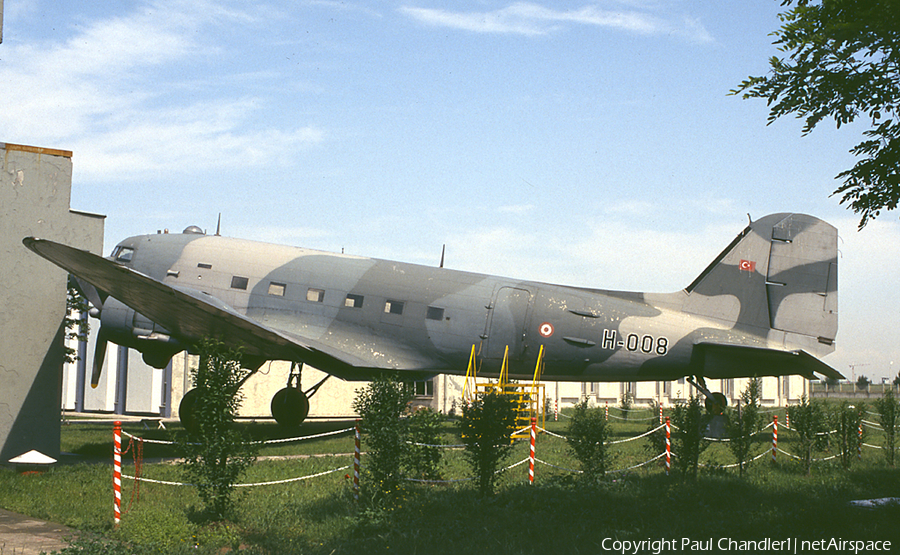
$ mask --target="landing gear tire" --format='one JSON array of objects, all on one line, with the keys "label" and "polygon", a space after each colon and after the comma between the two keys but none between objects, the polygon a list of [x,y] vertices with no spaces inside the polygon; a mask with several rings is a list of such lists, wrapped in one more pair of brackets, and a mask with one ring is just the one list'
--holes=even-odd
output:
[{"label": "landing gear tire", "polygon": [[179,405],[179,418],[184,428],[190,432],[196,432],[197,421],[195,416],[196,404],[200,395],[197,389],[192,389],[185,393]]},{"label": "landing gear tire", "polygon": [[705,407],[710,414],[717,415],[723,414],[726,406],[727,406],[727,399],[723,393],[719,392],[712,392],[705,400]]},{"label": "landing gear tire", "polygon": [[292,387],[287,387],[278,391],[273,397],[271,403],[271,412],[273,417],[279,425],[287,427],[296,427],[300,425],[308,415],[310,407],[309,401],[305,394],[299,389]]}]

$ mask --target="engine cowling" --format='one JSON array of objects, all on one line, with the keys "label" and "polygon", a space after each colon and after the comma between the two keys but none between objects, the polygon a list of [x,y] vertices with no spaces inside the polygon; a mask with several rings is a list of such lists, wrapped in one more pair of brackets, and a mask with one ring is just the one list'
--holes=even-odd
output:
[{"label": "engine cowling", "polygon": [[99,381],[108,341],[137,350],[142,353],[143,359],[147,364],[156,368],[164,368],[174,354],[184,350],[184,346],[165,329],[111,296],[103,302],[98,314],[92,310],[92,315],[99,316],[101,323],[97,340],[92,377],[92,386],[96,387]]}]

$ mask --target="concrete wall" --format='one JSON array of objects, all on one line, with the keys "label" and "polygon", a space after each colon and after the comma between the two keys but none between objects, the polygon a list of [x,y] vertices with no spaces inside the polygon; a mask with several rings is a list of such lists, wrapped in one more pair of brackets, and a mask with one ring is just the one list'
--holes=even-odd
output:
[{"label": "concrete wall", "polygon": [[72,153],[64,151],[0,143],[0,283],[0,369],[0,464],[33,448],[54,458],[59,456],[60,416],[65,306],[67,273],[27,250],[21,242],[25,236],[35,236],[54,240],[99,253],[103,242],[103,217],[71,211],[69,207],[72,171]]}]

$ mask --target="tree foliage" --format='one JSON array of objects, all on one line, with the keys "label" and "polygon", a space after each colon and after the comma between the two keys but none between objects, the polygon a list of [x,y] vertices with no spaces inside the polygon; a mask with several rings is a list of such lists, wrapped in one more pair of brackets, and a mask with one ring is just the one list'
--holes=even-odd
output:
[{"label": "tree foliage", "polygon": [[892,388],[886,387],[881,398],[875,401],[875,406],[879,413],[879,422],[884,432],[884,452],[887,462],[893,467],[895,463],[896,440],[898,421],[900,421],[900,404],[896,398]]},{"label": "tree foliage", "polygon": [[787,410],[790,420],[792,429],[797,433],[800,452],[799,458],[807,474],[811,473],[812,455],[814,449],[820,449],[828,445],[827,420],[822,403],[809,400],[804,394],[799,404],[789,406]]},{"label": "tree foliage", "polygon": [[772,34],[777,38],[774,42],[786,57],[773,56],[769,61],[771,71],[765,76],[748,77],[732,93],[748,98],[765,98],[769,107],[768,123],[788,114],[804,119],[803,133],[807,134],[825,119],[833,119],[839,128],[860,118],[872,123],[863,134],[865,139],[849,151],[859,159],[853,167],[835,176],[844,182],[833,192],[855,212],[861,216],[859,227],[863,227],[883,210],[896,208],[900,199],[900,62],[900,0],[783,0],[782,6],[793,6],[779,15],[783,26]]},{"label": "tree foliage", "polygon": [[[67,290],[66,313],[64,317],[65,338],[77,340],[84,343],[88,340],[89,328],[88,319],[83,316],[88,311],[89,306],[87,301],[73,284],[74,280],[70,279]],[[64,361],[68,363],[73,363],[79,360],[79,355],[77,350],[64,344]]]},{"label": "tree foliage", "polygon": [[704,411],[700,396],[692,395],[687,402],[682,402],[675,405],[672,420],[675,429],[671,435],[674,440],[673,451],[675,455],[675,467],[680,470],[684,478],[696,478],[699,464],[699,455],[708,447],[709,443],[702,440],[711,417]]},{"label": "tree foliage", "polygon": [[596,407],[590,408],[586,399],[576,404],[567,431],[567,442],[570,450],[580,463],[584,478],[589,482],[596,482],[603,478],[609,466],[609,455],[606,443],[609,437],[610,429],[603,410]]},{"label": "tree foliage", "polygon": [[835,431],[841,463],[844,469],[849,469],[853,460],[858,455],[862,414],[865,410],[865,405],[851,406],[847,401],[843,401],[830,415],[830,427]]},{"label": "tree foliage", "polygon": [[510,434],[514,429],[516,417],[514,400],[509,396],[493,391],[486,393],[479,393],[472,403],[464,405],[460,422],[460,429],[465,448],[466,457],[471,465],[474,478],[478,481],[479,490],[482,495],[489,495],[493,493],[500,463],[507,457],[511,449]]},{"label": "tree foliage", "polygon": [[363,467],[375,485],[378,495],[388,498],[398,490],[402,476],[401,466],[406,446],[407,434],[405,422],[401,421],[401,416],[407,409],[411,396],[410,388],[400,381],[398,374],[381,374],[357,395],[353,402],[352,407],[361,417],[360,423],[362,431],[365,435],[367,457]]},{"label": "tree foliage", "polygon": [[727,430],[730,441],[728,445],[738,462],[740,475],[743,476],[745,468],[751,457],[751,450],[755,442],[754,434],[759,431],[760,417],[760,409],[762,394],[762,382],[760,378],[753,377],[742,392],[737,408],[729,409],[728,416]]},{"label": "tree foliage", "polygon": [[409,442],[403,456],[404,466],[410,474],[418,479],[429,480],[441,480],[442,456],[442,449],[441,426],[443,419],[441,414],[428,407],[423,407],[413,411],[408,420],[407,438]]},{"label": "tree foliage", "polygon": [[255,460],[254,449],[233,426],[242,398],[239,389],[251,371],[242,368],[240,363],[241,355],[240,350],[231,349],[216,340],[207,338],[198,345],[200,364],[191,370],[195,399],[192,409],[192,425],[186,429],[187,435],[178,442],[185,455],[183,464],[189,480],[196,484],[201,499],[209,516],[218,519],[226,518],[233,509],[233,496],[235,484],[238,479]]}]

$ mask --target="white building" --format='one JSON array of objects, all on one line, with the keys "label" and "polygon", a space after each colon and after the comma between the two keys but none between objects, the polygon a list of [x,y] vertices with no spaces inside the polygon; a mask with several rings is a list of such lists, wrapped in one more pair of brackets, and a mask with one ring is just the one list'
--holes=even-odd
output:
[{"label": "white building", "polygon": [[[178,405],[185,391],[190,389],[190,365],[197,365],[197,357],[181,353],[175,356],[166,369],[156,369],[146,365],[136,351],[110,344],[98,389],[88,387],[93,355],[92,349],[82,348],[82,360],[65,366],[63,381],[63,410],[177,417]],[[697,392],[692,385],[682,379],[668,382],[543,382],[546,398],[561,409],[572,406],[583,399],[596,406],[618,406],[625,393],[629,394],[637,407],[655,401],[665,407],[687,399]],[[271,416],[269,405],[274,394],[286,385],[290,371],[290,362],[275,361],[264,364],[242,387],[244,398],[239,416],[266,418]],[[367,382],[347,382],[331,376],[310,399],[310,417],[346,417],[354,415],[351,406],[357,392]],[[415,404],[432,408],[446,414],[459,410],[465,379],[460,376],[437,375],[433,379],[415,383]],[[781,406],[798,403],[803,395],[809,396],[809,381],[799,376],[763,378],[763,405],[768,406]],[[706,380],[710,390],[723,392],[731,405],[737,402],[749,379]],[[307,365],[302,372],[301,389],[307,391],[327,375]]]}]

